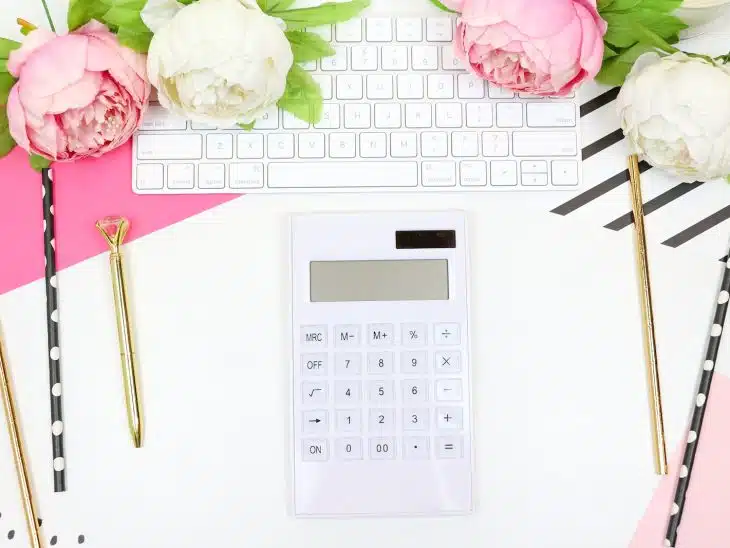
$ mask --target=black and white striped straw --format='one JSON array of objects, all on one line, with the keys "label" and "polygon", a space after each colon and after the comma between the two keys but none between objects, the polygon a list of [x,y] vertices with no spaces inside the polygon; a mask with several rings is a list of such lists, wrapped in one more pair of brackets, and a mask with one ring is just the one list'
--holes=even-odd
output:
[{"label": "black and white striped straw", "polygon": [[665,542],[666,547],[675,547],[686,500],[694,463],[700,441],[701,430],[708,401],[717,360],[730,298],[730,262],[728,262],[724,271],[720,289],[717,296],[714,316],[709,336],[698,389],[694,402],[694,406],[685,448],[669,520]]},{"label": "black and white striped straw", "polygon": [[61,362],[59,326],[58,288],[56,267],[54,199],[52,173],[51,169],[47,168],[42,170],[42,181],[45,269],[45,275],[48,349],[49,357],[49,376],[51,423],[52,455],[53,459],[52,463],[54,478],[54,492],[66,492],[66,468],[65,463],[64,432],[61,374]]}]

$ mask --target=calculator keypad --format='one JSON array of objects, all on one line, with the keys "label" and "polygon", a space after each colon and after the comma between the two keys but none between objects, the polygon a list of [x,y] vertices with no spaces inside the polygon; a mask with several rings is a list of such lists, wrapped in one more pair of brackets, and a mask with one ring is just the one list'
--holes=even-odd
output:
[{"label": "calculator keypad", "polygon": [[399,324],[373,322],[361,325],[301,326],[300,362],[301,428],[303,460],[310,462],[378,460],[464,459],[464,437],[466,433],[467,391],[460,348],[462,342],[461,325],[449,322],[429,324],[416,322]]}]

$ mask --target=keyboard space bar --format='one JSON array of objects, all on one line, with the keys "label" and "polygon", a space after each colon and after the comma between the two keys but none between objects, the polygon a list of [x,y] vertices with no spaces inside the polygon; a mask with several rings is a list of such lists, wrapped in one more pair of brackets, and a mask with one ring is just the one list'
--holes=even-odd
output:
[{"label": "keyboard space bar", "polygon": [[275,188],[320,189],[327,188],[379,188],[412,187],[418,186],[418,164],[414,162],[342,162],[328,161],[313,163],[270,163],[268,167],[268,188]]}]

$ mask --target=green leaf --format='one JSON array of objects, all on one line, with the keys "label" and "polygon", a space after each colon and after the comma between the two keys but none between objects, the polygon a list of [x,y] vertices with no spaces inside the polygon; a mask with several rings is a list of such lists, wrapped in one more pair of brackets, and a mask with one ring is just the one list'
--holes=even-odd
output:
[{"label": "green leaf", "polygon": [[[94,19],[108,26],[112,32],[118,36],[120,43],[141,53],[147,53],[152,34],[141,19],[141,13],[148,0],[71,0],[68,13],[68,25],[70,30],[74,30]],[[193,0],[187,0],[183,3],[189,3]]]},{"label": "green leaf", "polygon": [[600,14],[601,13],[602,13],[610,8],[614,1],[615,0],[598,0],[597,4],[597,8]]},{"label": "green leaf", "polygon": [[639,4],[641,4],[643,0],[612,0],[607,3],[611,5],[601,8],[600,6],[601,2],[599,2],[599,11],[619,12],[632,10],[637,8]]},{"label": "green leaf", "polygon": [[444,11],[452,13],[457,13],[456,11],[451,9],[447,7],[441,2],[438,0],[430,0],[432,4],[433,4],[438,8]]},{"label": "green leaf", "polygon": [[354,18],[370,5],[370,0],[351,0],[348,2],[327,2],[315,7],[294,9],[290,10],[271,10],[268,15],[282,19],[287,24],[287,30],[300,30],[319,26],[344,22]]},{"label": "green leaf", "polygon": [[630,47],[639,41],[646,38],[644,34],[636,31],[638,24],[670,43],[676,43],[679,37],[679,33],[688,26],[675,16],[652,11],[636,10],[631,12],[608,12],[601,15],[609,26],[603,40],[616,48],[626,48]]},{"label": "green leaf", "polygon": [[4,157],[14,148],[16,144],[10,133],[6,109],[2,108],[0,111],[0,157]]},{"label": "green leaf", "polygon": [[642,0],[641,5],[641,9],[651,11],[668,14],[674,12],[683,5],[684,0]]},{"label": "green leaf", "polygon": [[237,124],[239,127],[247,131],[249,131],[253,130],[256,124],[256,122],[253,122],[248,124],[242,123]]},{"label": "green leaf", "polygon": [[270,11],[277,10],[281,11],[290,8],[294,4],[295,0],[257,0],[259,7],[266,13],[270,13]]},{"label": "green leaf", "polygon": [[11,89],[15,84],[17,80],[10,74],[6,72],[0,72],[0,107],[1,107],[7,104],[8,97]]},{"label": "green leaf", "polygon": [[608,45],[604,43],[604,50],[603,57],[604,61],[613,57],[616,57],[619,53]]},{"label": "green leaf", "polygon": [[129,27],[122,27],[116,33],[121,44],[143,54],[148,52],[150,43],[154,34],[145,28],[147,30],[141,31],[137,31]]},{"label": "green leaf", "polygon": [[298,118],[311,124],[319,123],[322,113],[322,95],[320,87],[312,77],[311,74],[298,65],[294,65],[287,76],[287,86],[284,94],[278,102],[280,108],[289,112]]},{"label": "green leaf", "polygon": [[655,50],[652,46],[645,43],[639,43],[604,62],[600,71],[596,78],[599,83],[611,86],[622,86],[637,59],[643,54]]},{"label": "green leaf", "polygon": [[32,153],[29,157],[30,164],[33,169],[39,172],[46,168],[50,167],[51,161],[41,156]]},{"label": "green leaf", "polygon": [[7,67],[7,61],[11,52],[16,49],[20,47],[21,43],[8,39],[4,38],[0,38],[0,74],[8,72]]},{"label": "green leaf", "polygon": [[666,53],[672,54],[678,52],[679,50],[670,45],[665,38],[654,32],[637,21],[633,21],[632,25],[640,42],[650,45]]},{"label": "green leaf", "polygon": [[294,62],[304,62],[316,60],[333,55],[335,52],[331,45],[318,35],[310,32],[302,31],[288,31],[285,33],[290,43],[294,57]]},{"label": "green leaf", "polygon": [[69,7],[67,14],[67,22],[69,31],[73,31],[89,22],[91,19],[101,20],[105,12],[109,9],[110,5],[109,0],[70,0]]}]

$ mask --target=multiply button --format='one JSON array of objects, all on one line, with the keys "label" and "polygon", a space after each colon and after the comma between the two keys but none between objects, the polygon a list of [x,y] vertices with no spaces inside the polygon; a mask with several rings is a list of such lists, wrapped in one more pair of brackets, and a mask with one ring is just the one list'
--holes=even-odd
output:
[{"label": "multiply button", "polygon": [[372,324],[368,326],[368,343],[372,346],[389,346],[394,344],[394,333],[392,324]]},{"label": "multiply button", "polygon": [[437,373],[457,373],[461,372],[461,356],[459,351],[455,351],[453,352],[437,352],[435,356],[435,369]]},{"label": "multiply button", "polygon": [[337,346],[348,347],[358,346],[360,342],[360,327],[356,325],[345,325],[343,326],[336,326],[334,334],[335,339],[335,343]]},{"label": "multiply button", "polygon": [[301,345],[307,347],[327,347],[327,326],[305,326],[301,328]]},{"label": "multiply button", "polygon": [[308,376],[316,375],[319,376],[327,374],[327,354],[306,354],[301,357],[302,363],[302,374]]},{"label": "multiply button", "polygon": [[406,346],[425,346],[427,343],[427,332],[425,324],[417,323],[406,323],[408,324],[403,324],[401,337],[402,343]]},{"label": "multiply button", "polygon": [[304,461],[327,461],[329,457],[328,445],[326,440],[315,439],[317,440],[303,440],[303,446],[302,448]]},{"label": "multiply button", "polygon": [[437,345],[456,345],[460,344],[460,333],[459,324],[453,323],[439,323],[434,325],[434,339]]}]

